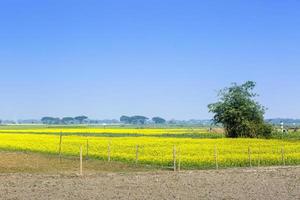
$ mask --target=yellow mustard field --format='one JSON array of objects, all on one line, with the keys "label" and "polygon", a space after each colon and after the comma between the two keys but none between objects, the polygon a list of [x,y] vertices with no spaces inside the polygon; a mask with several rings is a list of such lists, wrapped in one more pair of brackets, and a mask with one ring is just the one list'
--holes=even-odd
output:
[{"label": "yellow mustard field", "polygon": [[136,128],[40,128],[12,129],[8,129],[2,128],[1,130],[0,128],[0,133],[37,133],[54,134],[52,133],[59,134],[60,132],[64,133],[75,134],[101,134],[105,133],[114,134],[130,134],[151,135],[174,134],[179,134],[196,133],[200,134],[203,133],[207,133],[207,130],[202,128],[140,128],[142,129]]},{"label": "yellow mustard field", "polygon": [[[84,155],[92,159],[108,160],[108,159],[130,163],[134,163],[147,164],[165,167],[172,166],[174,156],[173,152],[175,146],[177,164],[180,162],[182,168],[211,168],[216,166],[216,164],[220,167],[257,166],[280,165],[295,165],[300,164],[300,142],[297,140],[286,140],[244,139],[230,139],[226,138],[212,139],[173,138],[144,136],[140,137],[112,137],[68,135],[62,137],[61,150],[63,156],[79,156],[80,145],[84,151]],[[10,133],[0,133],[0,149],[4,150],[37,152],[58,155],[60,140],[60,136],[52,134],[29,134],[27,129],[23,134],[22,131]],[[159,128],[156,133],[163,132]],[[124,130],[113,130],[116,132]]]}]

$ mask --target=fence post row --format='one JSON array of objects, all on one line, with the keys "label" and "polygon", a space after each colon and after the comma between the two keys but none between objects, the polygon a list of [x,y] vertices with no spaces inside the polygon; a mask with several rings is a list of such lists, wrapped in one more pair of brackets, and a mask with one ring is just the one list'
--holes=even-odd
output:
[{"label": "fence post row", "polygon": [[[176,149],[176,145],[174,145],[173,148],[173,170],[176,171],[180,171],[181,169],[181,157],[180,148]],[[214,153],[215,169],[219,169],[218,157],[219,152],[218,151],[217,145],[214,145]],[[249,167],[253,167],[252,158],[252,150],[250,145],[248,145],[248,159]],[[284,167],[286,164],[285,152],[285,148],[283,144],[281,147],[281,162]],[[257,166],[260,167],[261,165],[261,153],[262,155],[261,149],[261,145],[258,145],[257,158]],[[135,149],[135,164],[139,164],[139,152],[140,146],[136,144]],[[61,162],[62,154],[62,143],[63,135],[61,131],[60,133],[59,150],[59,154],[60,160]],[[80,175],[82,175],[82,162],[83,156],[82,158],[83,151],[83,147],[81,144],[80,149]],[[111,160],[111,143],[109,140],[108,145],[107,152],[108,162],[112,161]],[[89,141],[87,138],[86,143],[86,160],[90,159],[89,158]]]}]

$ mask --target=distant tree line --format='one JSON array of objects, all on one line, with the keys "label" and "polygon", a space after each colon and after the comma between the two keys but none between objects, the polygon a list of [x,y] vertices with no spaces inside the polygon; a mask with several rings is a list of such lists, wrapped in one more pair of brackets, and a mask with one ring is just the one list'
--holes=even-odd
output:
[{"label": "distant tree line", "polygon": [[[120,117],[120,122],[126,124],[147,124],[145,123],[149,122],[149,118],[148,118],[144,116],[134,115],[136,116],[126,116],[124,115]],[[160,117],[153,117],[152,120],[153,123],[158,124],[165,124],[166,122],[166,120]]]},{"label": "distant tree line", "polygon": [[65,117],[61,118],[51,117],[43,117],[41,120],[42,123],[45,124],[81,124],[85,123],[88,118],[87,116],[78,116],[74,117]]},{"label": "distant tree line", "polygon": [[[46,116],[41,119],[41,122],[44,124],[79,124],[90,123],[94,121],[92,120],[88,120],[88,118],[87,116],[67,117],[60,118],[56,117],[52,117]],[[138,115],[132,116],[125,116],[125,115],[120,117],[120,122],[126,124],[138,124],[142,125],[147,123],[164,124],[168,122],[164,119],[160,117],[153,117],[151,120],[147,117]]]}]

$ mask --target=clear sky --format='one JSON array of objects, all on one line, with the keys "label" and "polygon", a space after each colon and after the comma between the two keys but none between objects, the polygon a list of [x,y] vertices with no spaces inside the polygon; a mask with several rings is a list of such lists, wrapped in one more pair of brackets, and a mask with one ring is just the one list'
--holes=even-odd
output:
[{"label": "clear sky", "polygon": [[84,114],[94,118],[117,118],[124,114],[130,115],[139,114],[151,117],[156,115],[171,119],[210,118],[206,105],[217,100],[215,91],[234,82],[242,83],[247,80],[257,81],[257,92],[260,93],[259,101],[269,108],[266,117],[287,117],[300,118],[300,0],[255,0],[249,1],[213,0],[209,1],[193,0],[69,0],[1,0],[0,5],[0,118],[5,119],[39,118],[46,115],[55,116],[71,116]]}]

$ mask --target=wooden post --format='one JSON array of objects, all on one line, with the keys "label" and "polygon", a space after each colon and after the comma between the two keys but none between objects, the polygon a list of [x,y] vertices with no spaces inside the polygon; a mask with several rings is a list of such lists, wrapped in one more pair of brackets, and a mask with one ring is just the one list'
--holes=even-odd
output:
[{"label": "wooden post", "polygon": [[108,144],[108,162],[112,161],[111,160],[111,154],[110,141]]},{"label": "wooden post", "polygon": [[178,171],[182,170],[181,169],[181,156],[180,147],[178,150]]},{"label": "wooden post", "polygon": [[139,164],[138,163],[139,149],[139,148],[138,144],[137,146],[136,144],[136,157],[135,164]]},{"label": "wooden post", "polygon": [[87,138],[86,145],[86,160],[90,159],[89,158],[89,141]]},{"label": "wooden post", "polygon": [[218,170],[219,166],[218,165],[218,156],[217,151],[217,147],[215,144],[214,148],[214,152],[215,164],[216,169]]},{"label": "wooden post", "polygon": [[82,146],[80,146],[80,176],[84,175],[83,174],[83,173],[82,170],[83,172],[82,165],[82,159],[83,161],[82,156]]},{"label": "wooden post", "polygon": [[160,158],[161,156],[161,168],[163,168],[164,164],[164,159],[163,158],[164,156],[162,155],[164,155],[161,151],[160,154],[161,152]]},{"label": "wooden post", "polygon": [[261,157],[260,159],[261,146],[259,144],[258,155],[258,167],[260,167]]},{"label": "wooden post", "polygon": [[248,149],[248,154],[249,166],[252,167],[251,153],[251,149],[249,144]]},{"label": "wooden post", "polygon": [[60,132],[60,136],[59,149],[59,153],[60,163],[62,160],[61,161],[62,157],[61,159],[62,156],[62,131]]},{"label": "wooden post", "polygon": [[173,170],[176,171],[176,147],[174,144],[173,151]]},{"label": "wooden post", "polygon": [[281,151],[282,164],[285,166],[286,165],[285,162],[285,157],[284,146],[282,146]]}]

